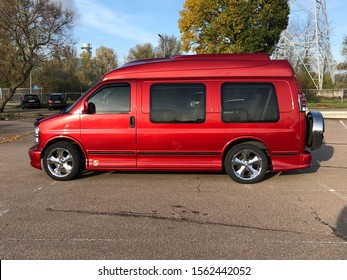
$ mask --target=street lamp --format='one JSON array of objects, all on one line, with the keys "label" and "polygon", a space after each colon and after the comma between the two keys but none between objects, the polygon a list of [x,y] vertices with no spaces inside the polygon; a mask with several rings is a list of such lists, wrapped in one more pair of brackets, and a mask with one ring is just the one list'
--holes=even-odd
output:
[{"label": "street lamp", "polygon": [[161,38],[163,46],[164,59],[166,56],[166,46],[164,37],[160,34],[157,35]]},{"label": "street lamp", "polygon": [[32,70],[30,70],[29,80],[30,94],[32,94]]}]

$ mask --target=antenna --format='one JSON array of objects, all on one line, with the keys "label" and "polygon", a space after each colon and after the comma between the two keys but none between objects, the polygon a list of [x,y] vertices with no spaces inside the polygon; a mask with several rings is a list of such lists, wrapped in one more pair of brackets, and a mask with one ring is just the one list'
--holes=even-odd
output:
[{"label": "antenna", "polygon": [[333,83],[335,82],[334,73],[334,65],[331,53],[330,44],[330,32],[326,4],[326,0],[290,0],[290,8],[289,23],[287,28],[282,34],[273,54],[273,58],[278,59],[288,59],[296,69],[305,69],[317,89],[323,89],[324,72],[329,74]]}]

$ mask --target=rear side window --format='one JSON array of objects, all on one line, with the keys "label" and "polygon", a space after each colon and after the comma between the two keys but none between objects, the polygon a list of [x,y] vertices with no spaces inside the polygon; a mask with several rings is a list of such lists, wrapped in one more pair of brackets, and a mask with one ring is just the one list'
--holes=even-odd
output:
[{"label": "rear side window", "polygon": [[275,122],[279,120],[279,112],[277,98],[274,86],[269,83],[226,83],[222,85],[222,121],[227,123],[254,122]]},{"label": "rear side window", "polygon": [[150,89],[150,121],[154,123],[201,123],[205,121],[206,115],[206,90],[204,84],[153,84]]}]

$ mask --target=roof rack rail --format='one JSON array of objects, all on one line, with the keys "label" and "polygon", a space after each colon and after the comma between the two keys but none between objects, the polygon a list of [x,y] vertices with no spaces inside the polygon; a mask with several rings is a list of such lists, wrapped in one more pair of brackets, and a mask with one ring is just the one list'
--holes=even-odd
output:
[{"label": "roof rack rail", "polygon": [[268,54],[264,53],[243,53],[241,54],[206,54],[186,55],[177,55],[172,57],[173,60],[187,60],[185,59],[194,60],[245,60],[259,60],[266,61],[270,60]]}]

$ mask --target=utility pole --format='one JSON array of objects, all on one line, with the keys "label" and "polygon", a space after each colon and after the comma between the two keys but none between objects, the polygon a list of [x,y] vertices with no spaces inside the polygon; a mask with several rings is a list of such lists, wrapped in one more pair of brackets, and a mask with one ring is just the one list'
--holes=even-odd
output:
[{"label": "utility pole", "polygon": [[166,41],[164,37],[165,35],[164,36],[160,34],[157,35],[160,37],[160,38],[162,42],[163,48],[164,59],[166,56]]},{"label": "utility pole", "polygon": [[287,29],[282,32],[280,40],[276,47],[273,57],[279,59],[288,59],[294,67],[299,67],[305,69],[310,77],[313,83],[317,89],[323,89],[324,74],[328,73],[333,83],[335,82],[334,73],[334,65],[331,52],[330,43],[330,32],[326,4],[326,0],[290,0],[290,10],[289,23]]}]

